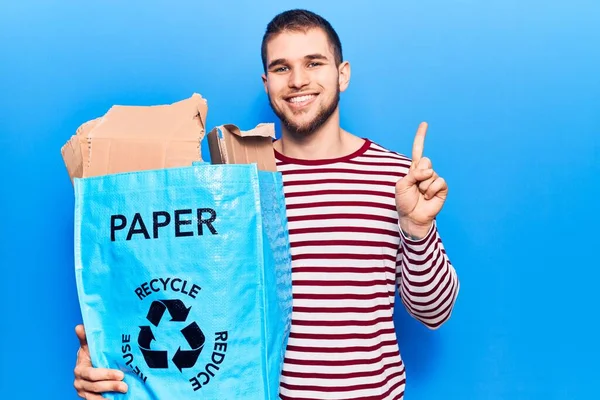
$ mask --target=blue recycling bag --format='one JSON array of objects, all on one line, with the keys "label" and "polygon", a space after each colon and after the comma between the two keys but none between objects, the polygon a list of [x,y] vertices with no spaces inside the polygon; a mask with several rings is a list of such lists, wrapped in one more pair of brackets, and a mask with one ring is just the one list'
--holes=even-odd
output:
[{"label": "blue recycling bag", "polygon": [[255,164],[239,165],[215,165],[196,163],[190,166],[75,179],[75,266],[78,294],[93,366],[118,369],[124,372],[129,389],[127,394],[109,393],[104,396],[110,399],[236,399],[253,400],[278,399],[279,381],[291,321],[291,260],[281,177],[279,173],[259,171]]}]

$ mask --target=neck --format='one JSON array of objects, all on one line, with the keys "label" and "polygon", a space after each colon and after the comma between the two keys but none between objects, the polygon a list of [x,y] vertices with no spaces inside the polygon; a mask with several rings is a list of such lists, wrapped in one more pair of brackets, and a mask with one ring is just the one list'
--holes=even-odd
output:
[{"label": "neck", "polygon": [[326,122],[315,131],[308,135],[297,135],[289,131],[282,125],[282,138],[276,142],[275,146],[276,150],[288,157],[292,158],[308,160],[338,158],[346,155],[356,150],[357,143],[354,137],[340,127],[339,118],[339,112],[337,109]]}]

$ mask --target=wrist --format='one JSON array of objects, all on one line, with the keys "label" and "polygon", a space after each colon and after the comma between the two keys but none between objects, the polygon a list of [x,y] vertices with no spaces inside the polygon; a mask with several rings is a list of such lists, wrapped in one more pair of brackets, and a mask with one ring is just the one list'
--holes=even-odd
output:
[{"label": "wrist", "polygon": [[420,240],[426,237],[430,231],[433,223],[433,221],[426,223],[416,223],[408,218],[399,218],[399,225],[404,235],[407,239],[414,240]]}]

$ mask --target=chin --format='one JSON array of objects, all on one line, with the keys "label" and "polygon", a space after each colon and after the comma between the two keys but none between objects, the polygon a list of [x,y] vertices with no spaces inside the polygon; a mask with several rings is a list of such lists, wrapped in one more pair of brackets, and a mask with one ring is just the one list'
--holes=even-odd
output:
[{"label": "chin", "polygon": [[281,107],[275,107],[272,98],[268,98],[272,109],[291,135],[305,137],[311,135],[328,121],[337,108],[339,101],[339,90],[331,103],[323,104],[322,102],[310,104],[309,109],[305,110],[300,110],[295,112],[284,105]]},{"label": "chin", "polygon": [[316,119],[314,116],[310,118],[295,118],[294,119],[295,115],[287,116],[288,117],[284,120],[286,121],[288,125],[296,127],[299,129],[304,129],[308,128],[312,125],[313,125]]},{"label": "chin", "polygon": [[304,121],[301,123],[294,121],[286,120],[282,122],[290,133],[296,136],[309,136],[315,132],[319,128],[322,126],[322,122],[317,121],[317,119],[313,119],[309,121]]}]

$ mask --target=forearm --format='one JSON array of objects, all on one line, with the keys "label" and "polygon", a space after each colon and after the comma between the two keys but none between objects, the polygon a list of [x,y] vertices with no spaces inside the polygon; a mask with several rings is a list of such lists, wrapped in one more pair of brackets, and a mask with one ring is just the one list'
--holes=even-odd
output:
[{"label": "forearm", "polygon": [[447,255],[437,229],[435,221],[430,227],[429,231],[424,234],[412,231],[414,236],[419,235],[420,239],[407,237],[405,231],[401,233],[401,246],[399,250],[398,264],[399,274],[399,288],[400,296],[409,313],[430,328],[435,329],[442,325],[450,316],[458,294],[460,284],[456,272]]}]

